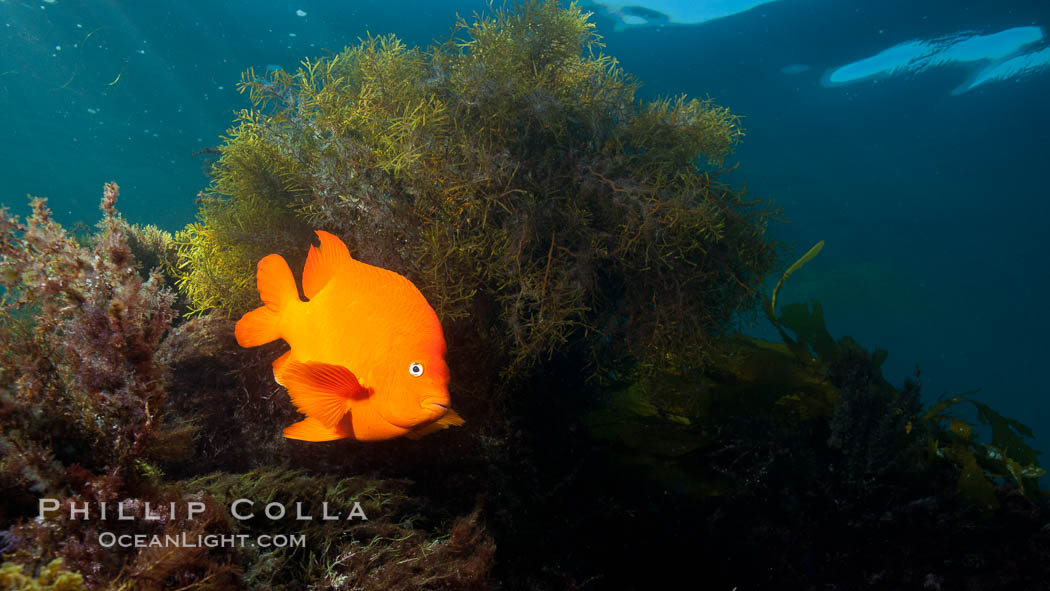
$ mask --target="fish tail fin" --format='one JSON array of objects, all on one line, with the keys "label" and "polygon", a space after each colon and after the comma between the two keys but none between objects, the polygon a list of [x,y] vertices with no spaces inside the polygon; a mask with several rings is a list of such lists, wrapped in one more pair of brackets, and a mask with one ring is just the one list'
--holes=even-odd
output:
[{"label": "fish tail fin", "polygon": [[299,296],[294,277],[286,261],[281,255],[271,254],[260,260],[257,266],[257,286],[260,296],[266,307],[278,312],[285,308],[292,301],[298,301]]},{"label": "fish tail fin", "polygon": [[343,433],[336,427],[327,427],[318,420],[310,417],[286,427],[283,431],[284,438],[314,442],[329,441],[347,438],[348,434]]},{"label": "fish tail fin", "polygon": [[408,432],[405,436],[411,439],[418,440],[424,436],[447,428],[451,426],[460,426],[464,424],[465,420],[453,410],[449,409],[442,417],[433,422],[421,427]]},{"label": "fish tail fin", "polygon": [[278,329],[279,321],[279,314],[264,306],[244,314],[235,326],[235,336],[238,343],[241,347],[256,347],[276,340],[281,337]]},{"label": "fish tail fin", "polygon": [[268,343],[281,338],[279,328],[280,314],[291,302],[298,301],[298,292],[293,275],[285,259],[279,255],[271,254],[259,261],[257,268],[257,287],[264,305],[245,314],[235,325],[235,334],[238,344],[243,347],[253,347]]}]

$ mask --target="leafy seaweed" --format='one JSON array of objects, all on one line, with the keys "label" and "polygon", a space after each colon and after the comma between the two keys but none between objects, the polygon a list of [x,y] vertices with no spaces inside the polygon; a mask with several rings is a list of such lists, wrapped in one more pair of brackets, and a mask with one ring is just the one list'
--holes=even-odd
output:
[{"label": "leafy seaweed", "polygon": [[645,103],[634,97],[638,84],[605,54],[588,14],[573,3],[563,8],[553,1],[528,1],[456,22],[448,41],[425,49],[409,47],[392,35],[370,36],[331,57],[304,60],[297,72],[245,73],[240,88],[251,101],[226,136],[196,223],[177,235],[179,285],[197,313],[212,311],[235,317],[254,306],[254,262],[273,251],[300,259],[314,227],[343,237],[355,258],[403,273],[421,288],[444,322],[453,355],[481,352],[492,362],[469,388],[490,392],[496,375],[519,378],[543,359],[570,353],[597,379],[628,357],[645,366],[696,366],[710,360],[735,317],[758,301],[758,286],[773,260],[773,245],[764,234],[771,210],[718,182],[719,167],[743,134],[737,117],[712,101],[673,96]]}]

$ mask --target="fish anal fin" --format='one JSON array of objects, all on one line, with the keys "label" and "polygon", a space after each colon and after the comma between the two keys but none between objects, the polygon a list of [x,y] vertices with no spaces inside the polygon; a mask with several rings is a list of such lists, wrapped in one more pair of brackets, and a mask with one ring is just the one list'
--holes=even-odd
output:
[{"label": "fish anal fin", "polygon": [[255,347],[280,339],[279,324],[279,314],[268,307],[263,306],[244,314],[235,325],[235,336],[238,343],[241,347]]},{"label": "fish anal fin", "polygon": [[349,402],[367,397],[370,392],[361,386],[356,377],[350,370],[344,367],[320,362],[305,362],[289,361],[284,363],[280,375],[280,380],[287,389],[294,405],[304,414],[317,420],[327,428],[334,428],[349,410]]},{"label": "fish anal fin", "polygon": [[311,300],[330,280],[340,269],[352,260],[345,244],[337,237],[327,232],[321,231],[315,231],[320,241],[320,249],[311,245],[303,271],[303,285],[304,295]]},{"label": "fish anal fin", "polygon": [[285,385],[280,377],[283,370],[284,366],[288,361],[291,355],[291,351],[289,350],[272,362],[272,367],[275,381],[281,386]]},{"label": "fish anal fin", "polygon": [[418,428],[412,430],[405,434],[408,439],[418,440],[424,436],[447,428],[451,426],[460,426],[464,424],[465,420],[453,410],[449,409],[443,416],[435,421]]},{"label": "fish anal fin", "polygon": [[284,438],[314,442],[329,441],[341,439],[348,437],[348,434],[344,433],[336,427],[327,427],[318,420],[312,417],[308,417],[303,420],[286,427],[283,431]]}]

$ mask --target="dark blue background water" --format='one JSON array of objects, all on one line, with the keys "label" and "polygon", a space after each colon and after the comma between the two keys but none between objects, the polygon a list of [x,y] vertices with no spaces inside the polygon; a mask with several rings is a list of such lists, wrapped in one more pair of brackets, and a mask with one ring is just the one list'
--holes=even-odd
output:
[{"label": "dark blue background water", "polygon": [[[820,298],[833,335],[851,334],[869,347],[888,348],[887,377],[898,384],[920,364],[927,397],[982,387],[981,397],[1003,412],[1034,425],[1045,449],[1050,441],[1050,394],[1045,380],[1050,322],[1044,301],[1050,291],[1047,168],[1050,159],[1050,73],[981,87],[960,96],[948,93],[966,79],[965,69],[947,67],[917,75],[824,89],[818,80],[825,70],[868,56],[899,42],[971,30],[987,33],[1030,23],[1050,28],[1050,4],[1040,1],[1015,2],[784,0],[732,17],[699,25],[614,31],[611,19],[597,19],[609,51],[644,82],[643,97],[682,92],[713,98],[742,116],[748,134],[735,157],[740,166],[732,178],[756,196],[775,199],[791,223],[775,228],[776,235],[795,247],[787,262],[821,238],[828,242],[822,254],[789,281],[780,301]],[[176,229],[193,219],[195,194],[207,184],[197,150],[214,145],[246,99],[234,89],[243,69],[274,64],[293,70],[301,58],[337,51],[366,33],[395,32],[409,44],[426,44],[447,34],[457,11],[467,17],[484,2],[425,1],[387,2],[128,2],[59,0],[55,3],[0,1],[0,113],[4,114],[0,159],[4,180],[0,201],[23,213],[25,193],[48,196],[61,221],[94,220],[102,182],[113,179],[122,186],[121,208],[130,219]],[[809,71],[785,76],[782,66],[808,64]]]}]

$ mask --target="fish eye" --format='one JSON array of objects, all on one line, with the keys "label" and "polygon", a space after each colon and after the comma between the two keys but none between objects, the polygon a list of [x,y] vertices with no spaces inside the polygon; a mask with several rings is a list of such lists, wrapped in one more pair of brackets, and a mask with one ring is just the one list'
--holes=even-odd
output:
[{"label": "fish eye", "polygon": [[409,372],[411,376],[415,377],[419,377],[424,374],[424,369],[422,363],[416,362],[412,362],[409,367]]}]

